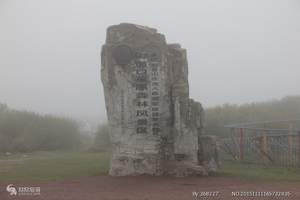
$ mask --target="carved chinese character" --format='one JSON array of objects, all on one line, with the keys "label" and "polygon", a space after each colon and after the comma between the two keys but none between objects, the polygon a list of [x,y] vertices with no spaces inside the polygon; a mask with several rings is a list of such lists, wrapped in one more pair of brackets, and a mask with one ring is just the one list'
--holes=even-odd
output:
[{"label": "carved chinese character", "polygon": [[146,110],[137,110],[136,115],[137,116],[148,116],[148,111]]},{"label": "carved chinese character", "polygon": [[159,117],[159,112],[153,112],[152,115],[152,117]]},{"label": "carved chinese character", "polygon": [[147,74],[147,70],[145,69],[137,69],[136,72],[137,75],[142,75]]},{"label": "carved chinese character", "polygon": [[158,76],[160,74],[156,71],[153,72],[153,69],[152,71],[152,76]]},{"label": "carved chinese character", "polygon": [[152,107],[152,111],[159,111],[159,107]]},{"label": "carved chinese character", "polygon": [[152,66],[152,68],[151,68],[153,72],[156,71],[158,71],[158,67],[156,66]]},{"label": "carved chinese character", "polygon": [[138,101],[137,104],[137,106],[142,107],[147,107],[148,105],[147,101]]},{"label": "carved chinese character", "polygon": [[155,127],[159,127],[159,123],[153,123],[152,126]]},{"label": "carved chinese character", "polygon": [[152,82],[152,86],[159,86],[159,82]]},{"label": "carved chinese character", "polygon": [[145,92],[140,92],[136,93],[136,98],[148,98],[148,94]]},{"label": "carved chinese character", "polygon": [[159,121],[159,118],[155,117],[154,118],[153,116],[152,121],[155,122]]},{"label": "carved chinese character", "polygon": [[146,62],[138,60],[136,60],[135,64],[136,62],[136,67],[139,68],[146,68],[147,64]]},{"label": "carved chinese character", "polygon": [[157,91],[153,91],[152,94],[153,96],[158,95],[159,95],[159,92]]},{"label": "carved chinese character", "polygon": [[160,131],[160,128],[155,127],[151,129],[153,130],[152,131],[153,135],[158,135]]},{"label": "carved chinese character", "polygon": [[148,122],[147,119],[138,119],[137,121],[137,125],[140,126],[146,126]]},{"label": "carved chinese character", "polygon": [[159,96],[154,96],[150,99],[152,99],[152,101],[159,101]]},{"label": "carved chinese character", "polygon": [[141,91],[149,89],[147,88],[147,84],[145,83],[139,83],[137,84],[136,85],[136,90]]},{"label": "carved chinese character", "polygon": [[145,75],[140,75],[136,76],[136,81],[141,82],[146,82],[147,78],[147,76]]},{"label": "carved chinese character", "polygon": [[158,77],[151,77],[151,80],[154,81],[158,81]]},{"label": "carved chinese character", "polygon": [[158,101],[154,101],[150,103],[152,104],[150,105],[155,106],[159,106],[159,102]]},{"label": "carved chinese character", "polygon": [[152,91],[155,91],[153,90],[158,91],[159,91],[159,88],[155,86],[153,88],[152,86]]},{"label": "carved chinese character", "polygon": [[137,127],[137,133],[140,134],[147,133],[147,127]]}]

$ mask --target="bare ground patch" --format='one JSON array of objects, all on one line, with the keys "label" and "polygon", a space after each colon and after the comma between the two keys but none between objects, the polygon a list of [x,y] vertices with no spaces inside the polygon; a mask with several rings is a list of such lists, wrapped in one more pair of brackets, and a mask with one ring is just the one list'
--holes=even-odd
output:
[{"label": "bare ground patch", "polygon": [[[13,182],[14,186],[36,186],[41,187],[41,195],[34,197],[17,196],[11,198],[5,190],[6,186],[11,182],[0,182],[0,200],[13,199],[32,199],[55,200],[182,200],[205,199],[243,199],[263,199],[261,200],[269,199],[296,200],[300,199],[300,182],[272,182],[268,181],[260,182],[228,177],[188,177],[184,178],[164,177],[151,177],[147,176],[135,177],[121,177],[99,176],[96,177],[82,178],[64,181],[25,181]],[[242,198],[232,197],[230,193],[234,191],[276,191],[291,192],[291,196],[282,198],[274,197],[262,197]],[[201,197],[196,198],[191,195],[194,191],[199,192],[219,191],[220,195],[216,197],[205,198]]]}]

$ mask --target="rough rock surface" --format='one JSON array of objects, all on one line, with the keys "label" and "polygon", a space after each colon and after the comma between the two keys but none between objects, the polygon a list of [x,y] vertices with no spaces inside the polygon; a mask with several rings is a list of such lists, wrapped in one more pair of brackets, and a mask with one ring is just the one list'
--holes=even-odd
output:
[{"label": "rough rock surface", "polygon": [[101,77],[104,89],[106,108],[113,146],[113,153],[109,175],[117,176],[147,174],[152,175],[159,175],[168,174],[178,176],[184,176],[194,174],[204,175],[217,169],[216,143],[213,137],[203,136],[203,110],[201,104],[189,98],[188,71],[188,66],[186,52],[179,44],[167,44],[164,36],[152,28],[131,24],[123,24],[111,26],[107,29],[106,44],[103,45],[101,56],[102,60]]}]

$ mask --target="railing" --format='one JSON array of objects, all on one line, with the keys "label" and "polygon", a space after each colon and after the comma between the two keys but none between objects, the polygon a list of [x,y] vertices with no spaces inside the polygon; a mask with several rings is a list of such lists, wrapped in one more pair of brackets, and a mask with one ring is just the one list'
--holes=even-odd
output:
[{"label": "railing", "polygon": [[[232,159],[245,162],[265,164],[273,164],[288,167],[300,167],[300,130],[294,128],[294,124],[300,122],[300,120],[282,120],[278,121],[271,121],[252,123],[244,123],[224,126],[230,129],[230,136],[221,140],[220,148]],[[288,128],[272,128],[275,127],[285,127],[288,126]]]}]

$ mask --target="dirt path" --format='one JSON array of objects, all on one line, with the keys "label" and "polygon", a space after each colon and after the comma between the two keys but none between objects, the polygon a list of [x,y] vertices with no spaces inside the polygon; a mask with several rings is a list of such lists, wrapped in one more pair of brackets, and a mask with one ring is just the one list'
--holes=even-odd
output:
[{"label": "dirt path", "polygon": [[[98,176],[99,177],[82,178],[77,180],[42,182],[14,182],[15,187],[29,187],[33,186],[41,188],[41,195],[37,196],[10,196],[6,190],[6,186],[12,183],[0,182],[0,200],[13,199],[32,199],[55,200],[178,200],[211,199],[215,200],[222,199],[226,200],[263,199],[273,199],[296,200],[300,200],[300,182],[283,182],[277,183],[248,181],[231,178],[209,177],[192,177],[184,178],[162,177],[120,177]],[[262,191],[291,192],[290,197],[254,197],[250,198],[240,197],[232,197],[230,193],[234,191]],[[218,196],[206,198],[202,197],[193,197],[192,192],[213,192],[215,191],[221,192]]]}]

